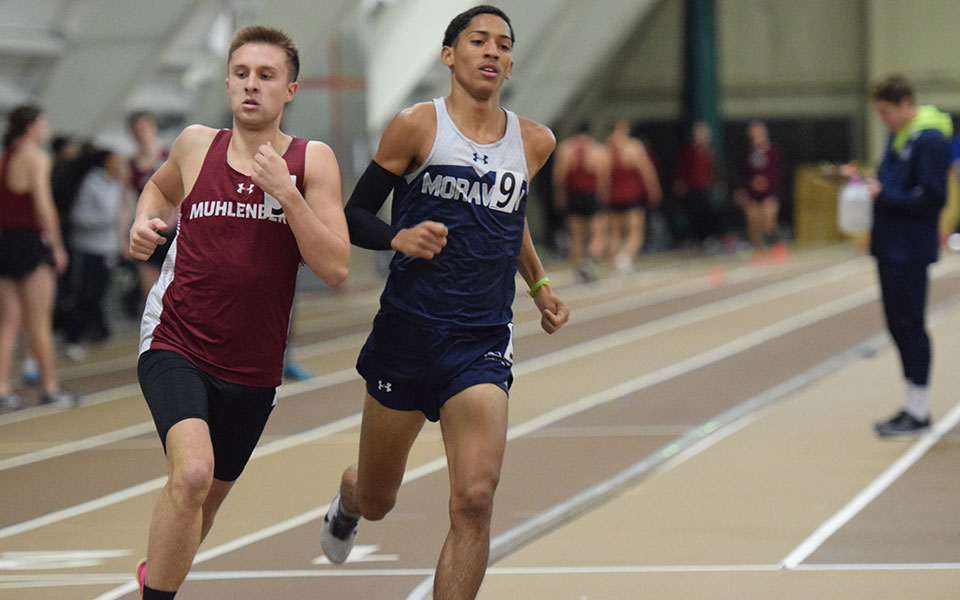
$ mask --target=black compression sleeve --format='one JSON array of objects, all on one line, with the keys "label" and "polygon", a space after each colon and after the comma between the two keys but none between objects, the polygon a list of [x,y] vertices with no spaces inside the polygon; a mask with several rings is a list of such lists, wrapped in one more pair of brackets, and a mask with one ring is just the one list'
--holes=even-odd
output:
[{"label": "black compression sleeve", "polygon": [[403,178],[387,170],[372,160],[358,181],[344,210],[348,226],[351,243],[362,248],[377,250],[391,250],[391,242],[396,233],[394,228],[379,218],[377,214],[392,190]]}]

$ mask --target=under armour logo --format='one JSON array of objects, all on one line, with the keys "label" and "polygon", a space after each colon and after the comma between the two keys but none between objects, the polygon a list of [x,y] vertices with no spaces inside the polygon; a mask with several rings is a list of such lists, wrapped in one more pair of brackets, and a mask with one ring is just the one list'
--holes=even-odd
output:
[{"label": "under armour logo", "polygon": [[482,159],[482,161],[484,165],[488,164],[488,155],[485,154],[481,156],[477,152],[473,152],[473,161],[479,163]]},{"label": "under armour logo", "polygon": [[251,194],[254,188],[254,184],[249,184],[249,186],[245,186],[242,182],[238,183],[237,193],[242,193]]},{"label": "under armour logo", "polygon": [[391,391],[392,383],[390,382],[386,382],[386,383],[381,380],[378,380],[378,389],[383,391],[384,390],[388,393],[392,392]]}]

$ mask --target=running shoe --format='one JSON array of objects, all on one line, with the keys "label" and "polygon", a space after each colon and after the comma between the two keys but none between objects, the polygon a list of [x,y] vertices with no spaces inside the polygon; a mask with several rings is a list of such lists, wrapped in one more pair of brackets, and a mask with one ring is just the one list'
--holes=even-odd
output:
[{"label": "running shoe", "polygon": [[146,563],[146,559],[142,559],[138,564],[136,570],[136,576],[139,586],[140,593],[141,599],[144,595],[145,575]]},{"label": "running shoe", "polygon": [[634,265],[629,255],[622,253],[617,253],[614,257],[614,263],[615,267],[620,274],[628,274],[634,272]]},{"label": "running shoe", "polygon": [[786,261],[788,257],[788,250],[786,245],[781,240],[772,245],[770,253],[772,260],[776,263],[782,263]]},{"label": "running shoe", "polygon": [[0,409],[4,409],[15,410],[21,408],[24,404],[23,398],[16,394],[10,393],[5,395],[0,396]]},{"label": "running shoe", "polygon": [[902,410],[889,419],[877,422],[874,426],[877,435],[881,437],[891,437],[915,435],[929,429],[931,421],[929,417],[921,421],[906,411]]},{"label": "running shoe", "polygon": [[79,397],[76,393],[61,389],[59,389],[51,393],[44,393],[41,398],[41,404],[64,408],[69,408],[77,405],[79,401]]},{"label": "running shoe", "polygon": [[297,381],[301,381],[309,379],[315,376],[314,374],[300,364],[293,362],[289,362],[284,365],[283,372],[283,376],[289,379]]},{"label": "running shoe", "polygon": [[340,493],[331,503],[322,525],[321,538],[321,546],[325,556],[333,563],[340,564],[344,563],[348,557],[354,545],[357,536],[359,519],[348,517],[341,512]]}]

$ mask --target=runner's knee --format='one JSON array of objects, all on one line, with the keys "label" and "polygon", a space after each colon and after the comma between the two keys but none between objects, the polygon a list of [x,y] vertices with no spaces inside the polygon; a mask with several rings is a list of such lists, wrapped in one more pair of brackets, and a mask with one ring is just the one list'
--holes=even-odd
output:
[{"label": "runner's knee", "polygon": [[190,457],[181,464],[174,467],[169,482],[171,489],[179,501],[191,504],[201,505],[205,499],[212,483],[214,467],[212,460],[202,457]]},{"label": "runner's knee", "polygon": [[492,513],[494,494],[496,486],[496,481],[490,480],[479,481],[458,489],[454,489],[451,495],[450,505],[451,519],[470,522],[488,522]]}]

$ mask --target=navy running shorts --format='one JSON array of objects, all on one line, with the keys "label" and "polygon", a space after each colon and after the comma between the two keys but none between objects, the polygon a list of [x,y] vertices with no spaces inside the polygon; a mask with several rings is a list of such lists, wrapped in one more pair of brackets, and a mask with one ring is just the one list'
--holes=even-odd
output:
[{"label": "navy running shorts", "polygon": [[203,419],[209,427],[215,462],[214,477],[222,481],[235,481],[241,474],[261,435],[277,399],[276,388],[254,387],[231,383],[210,375],[196,366],[187,358],[179,353],[167,350],[150,349],[140,355],[138,363],[138,376],[141,388],[151,412],[165,452],[167,434],[172,426],[187,418]]},{"label": "navy running shorts", "polygon": [[374,319],[372,331],[362,349],[357,362],[357,370],[365,380],[367,392],[382,405],[390,409],[421,412],[433,423],[439,420],[440,409],[447,400],[463,390],[479,384],[492,383],[508,393],[512,380],[511,370],[513,359],[512,324],[478,327],[438,327],[413,320],[390,312],[380,311]]}]

